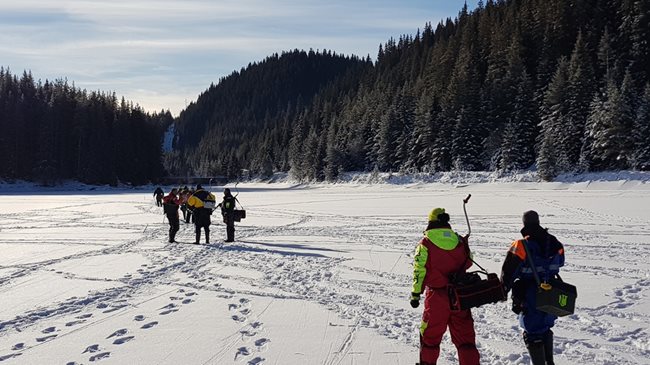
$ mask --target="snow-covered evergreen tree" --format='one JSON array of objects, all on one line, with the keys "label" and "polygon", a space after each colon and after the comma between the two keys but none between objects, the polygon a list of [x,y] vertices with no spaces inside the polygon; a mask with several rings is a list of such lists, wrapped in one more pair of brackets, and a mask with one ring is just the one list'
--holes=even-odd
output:
[{"label": "snow-covered evergreen tree", "polygon": [[568,62],[566,58],[561,58],[558,64],[556,71],[545,95],[542,107],[542,118],[540,123],[541,129],[541,139],[537,161],[538,172],[544,180],[550,180],[560,173],[568,170],[569,166],[558,140],[558,136],[561,135],[561,130],[565,124],[565,120],[568,107],[566,100],[567,99],[568,71]]},{"label": "snow-covered evergreen tree", "polygon": [[535,161],[535,140],[538,134],[537,130],[535,108],[533,98],[532,82],[526,73],[524,73],[516,95],[514,101],[514,114],[506,126],[504,131],[499,168],[506,171],[510,170],[525,169],[531,166]]},{"label": "snow-covered evergreen tree", "polygon": [[634,151],[633,157],[631,162],[632,168],[637,170],[648,171],[650,170],[650,83],[647,83],[642,98],[640,99],[635,122],[633,131]]},{"label": "snow-covered evergreen tree", "polygon": [[585,125],[593,95],[595,81],[590,58],[584,41],[581,33],[579,33],[569,64],[567,98],[568,108],[566,116],[564,119],[563,127],[558,130],[558,143],[563,153],[564,162],[563,171],[576,171],[580,155]]},{"label": "snow-covered evergreen tree", "polygon": [[634,121],[632,110],[633,103],[630,99],[631,75],[628,71],[620,90],[612,78],[608,82],[603,102],[600,106],[596,103],[592,103],[592,108],[589,119],[590,130],[588,136],[593,139],[591,149],[591,155],[593,159],[593,167],[597,170],[624,169],[629,167],[629,159],[632,154],[632,128]]}]

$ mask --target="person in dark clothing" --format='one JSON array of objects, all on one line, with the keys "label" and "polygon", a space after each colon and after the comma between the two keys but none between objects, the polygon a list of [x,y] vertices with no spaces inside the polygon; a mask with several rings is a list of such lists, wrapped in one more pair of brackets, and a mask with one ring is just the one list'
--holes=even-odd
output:
[{"label": "person in dark clothing", "polygon": [[190,197],[196,192],[193,188],[187,191],[187,196],[185,204],[186,211],[185,220],[186,223],[190,223],[190,221],[195,224],[195,217],[193,214],[193,209],[189,206],[188,202]]},{"label": "person in dark clothing", "polygon": [[224,191],[224,196],[222,202],[217,206],[221,208],[221,212],[223,217],[223,221],[226,225],[226,229],[227,237],[225,242],[234,242],[235,229],[234,225],[235,221],[235,212],[236,197],[233,196],[229,188],[225,188]]},{"label": "person in dark clothing", "polygon": [[188,211],[187,206],[187,201],[191,195],[189,190],[186,185],[184,188],[180,190],[179,196],[180,204],[180,208],[182,212],[183,216],[183,220],[187,222],[188,224],[188,214],[192,213]]},{"label": "person in dark clothing", "polygon": [[520,232],[524,238],[513,242],[502,266],[501,280],[506,291],[512,290],[512,309],[519,317],[520,325],[523,329],[523,338],[529,353],[533,365],[554,365],[553,356],[553,333],[551,329],[554,325],[557,316],[536,309],[536,297],[538,289],[527,255],[531,255],[537,274],[542,282],[547,282],[558,274],[565,261],[563,245],[556,237],[548,233],[547,229],[541,227],[538,213],[531,210],[523,214],[523,227]]},{"label": "person in dark clothing", "polygon": [[196,244],[200,244],[201,229],[202,227],[205,231],[206,244],[209,244],[209,227],[211,223],[210,217],[215,207],[215,202],[216,200],[213,194],[202,189],[202,185],[197,185],[197,190],[188,200],[188,206],[192,212],[196,229]]},{"label": "person in dark clothing", "polygon": [[163,198],[163,202],[164,212],[167,217],[168,221],[170,225],[169,234],[169,242],[171,243],[175,242],[175,236],[179,229],[179,214],[178,212],[180,203],[177,194],[177,189],[173,188],[169,194]]},{"label": "person in dark clothing", "polygon": [[158,207],[162,207],[163,206],[163,202],[162,201],[164,196],[164,192],[161,187],[157,187],[153,194],[156,200],[156,204]]}]

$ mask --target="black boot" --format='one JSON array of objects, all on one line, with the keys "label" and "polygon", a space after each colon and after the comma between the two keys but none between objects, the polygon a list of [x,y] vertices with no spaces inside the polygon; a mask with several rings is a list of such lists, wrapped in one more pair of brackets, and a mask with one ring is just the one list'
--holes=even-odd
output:
[{"label": "black boot", "polygon": [[225,242],[234,242],[234,238],[235,232],[234,226],[228,226],[226,227],[227,233],[227,240],[226,238]]},{"label": "black boot", "polygon": [[544,345],[542,341],[538,342],[534,342],[527,346],[531,360],[533,365],[546,365],[545,352]]},{"label": "black boot", "polygon": [[550,330],[545,334],[544,339],[544,350],[546,362],[546,365],[555,365],[553,358],[553,332]]},{"label": "black boot", "polygon": [[194,243],[199,244],[200,244],[200,237],[201,235],[200,230],[197,230],[196,233],[196,242]]},{"label": "black boot", "polygon": [[528,350],[531,359],[532,365],[546,365],[545,349],[544,342],[543,338],[537,338],[531,339],[525,331],[524,333],[524,341]]}]

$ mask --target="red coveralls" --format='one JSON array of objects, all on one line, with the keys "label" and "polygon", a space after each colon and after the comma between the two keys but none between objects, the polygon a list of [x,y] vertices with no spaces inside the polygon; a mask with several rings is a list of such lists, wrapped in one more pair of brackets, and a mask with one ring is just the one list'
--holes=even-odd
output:
[{"label": "red coveralls", "polygon": [[413,293],[421,293],[425,287],[426,292],[422,322],[420,329],[420,365],[435,365],[440,354],[440,343],[448,326],[452,341],[457,348],[460,365],[478,365],[480,356],[475,344],[475,333],[470,310],[451,311],[447,289],[449,275],[462,269],[464,271],[473,264],[467,257],[469,252],[464,239],[448,228],[437,228],[426,231],[416,250],[414,269]]}]

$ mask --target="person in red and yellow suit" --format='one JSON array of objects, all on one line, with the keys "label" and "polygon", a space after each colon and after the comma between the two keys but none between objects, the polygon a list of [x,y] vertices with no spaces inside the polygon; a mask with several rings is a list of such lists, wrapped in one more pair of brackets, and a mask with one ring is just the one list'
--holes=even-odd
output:
[{"label": "person in red and yellow suit", "polygon": [[429,221],[423,237],[418,244],[414,259],[414,275],[410,305],[416,309],[419,305],[421,294],[425,291],[424,309],[420,331],[420,365],[436,365],[440,351],[440,343],[448,326],[452,341],[457,348],[460,365],[478,365],[480,357],[475,341],[474,323],[470,310],[451,310],[448,293],[449,277],[452,273],[465,272],[472,264],[466,238],[461,236],[452,230],[449,221],[450,217],[443,208],[435,208],[429,214]]}]

